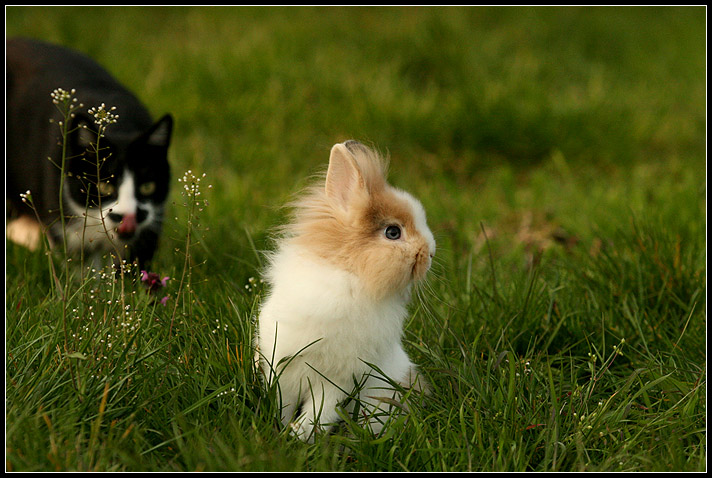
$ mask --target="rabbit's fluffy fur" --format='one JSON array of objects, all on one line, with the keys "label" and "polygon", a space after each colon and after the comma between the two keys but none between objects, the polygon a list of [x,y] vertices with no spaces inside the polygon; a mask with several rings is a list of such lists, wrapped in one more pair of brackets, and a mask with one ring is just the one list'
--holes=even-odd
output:
[{"label": "rabbit's fluffy fur", "polygon": [[260,364],[268,385],[277,384],[282,405],[281,419],[301,439],[311,440],[315,432],[326,430],[339,418],[337,409],[359,383],[358,401],[374,432],[380,431],[382,424],[378,417],[397,396],[389,380],[407,387],[423,387],[415,367],[403,349],[401,338],[411,286],[423,278],[430,267],[435,248],[433,236],[427,225],[424,209],[416,199],[386,183],[386,162],[378,153],[355,141],[333,145],[326,177],[295,203],[293,219],[282,232],[265,274],[270,290],[259,314],[258,337]]}]

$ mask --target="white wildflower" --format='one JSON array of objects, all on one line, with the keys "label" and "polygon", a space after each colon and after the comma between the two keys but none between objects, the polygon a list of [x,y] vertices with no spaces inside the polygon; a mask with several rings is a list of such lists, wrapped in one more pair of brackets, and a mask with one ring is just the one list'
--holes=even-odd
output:
[{"label": "white wildflower", "polygon": [[88,113],[94,117],[94,121],[100,128],[104,128],[110,124],[116,123],[119,117],[119,115],[112,112],[116,110],[116,106],[112,106],[108,110],[103,102],[99,107],[93,107],[88,110]]},{"label": "white wildflower", "polygon": [[[56,88],[50,95],[52,98],[54,104],[64,103],[70,100],[76,92],[75,88],[68,91],[61,88]],[[73,101],[76,102],[76,98],[74,98]]]}]

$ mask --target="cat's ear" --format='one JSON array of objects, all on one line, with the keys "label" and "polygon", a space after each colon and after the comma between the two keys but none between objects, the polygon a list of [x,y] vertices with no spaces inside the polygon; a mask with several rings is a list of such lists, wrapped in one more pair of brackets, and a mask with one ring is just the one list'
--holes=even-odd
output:
[{"label": "cat's ear", "polygon": [[167,148],[169,145],[172,133],[173,125],[173,120],[171,114],[166,114],[153,125],[145,134],[146,141],[149,145]]}]

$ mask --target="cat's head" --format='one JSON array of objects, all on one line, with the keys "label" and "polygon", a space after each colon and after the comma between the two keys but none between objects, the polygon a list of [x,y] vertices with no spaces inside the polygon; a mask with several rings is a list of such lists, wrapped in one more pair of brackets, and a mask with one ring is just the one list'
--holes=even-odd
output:
[{"label": "cat's head", "polygon": [[[99,137],[92,127],[93,123],[88,117],[76,116],[69,139],[66,170],[67,174],[64,197],[72,216],[82,219],[83,227],[83,240],[104,243],[106,238],[129,244],[145,228],[160,227],[163,213],[163,205],[168,195],[170,172],[168,153],[173,124],[172,116],[166,115],[145,131],[141,132],[125,133],[120,130],[112,132],[110,125],[105,136]],[[97,245],[83,244],[82,248],[97,249]]]}]

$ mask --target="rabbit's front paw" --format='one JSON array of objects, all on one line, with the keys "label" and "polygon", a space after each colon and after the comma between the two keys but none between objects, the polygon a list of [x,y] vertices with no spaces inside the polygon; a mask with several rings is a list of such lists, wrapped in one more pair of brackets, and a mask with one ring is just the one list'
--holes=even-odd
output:
[{"label": "rabbit's front paw", "polygon": [[308,425],[306,427],[303,419],[301,420],[294,421],[289,424],[290,434],[298,438],[302,441],[308,443],[313,443],[316,428]]}]

